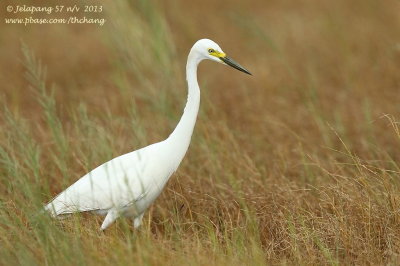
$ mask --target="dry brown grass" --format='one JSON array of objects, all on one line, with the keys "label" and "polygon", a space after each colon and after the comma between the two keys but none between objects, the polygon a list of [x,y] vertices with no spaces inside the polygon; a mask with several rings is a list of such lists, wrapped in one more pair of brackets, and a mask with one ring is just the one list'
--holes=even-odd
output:
[{"label": "dry brown grass", "polygon": [[[71,264],[164,265],[363,264],[397,264],[400,260],[400,149],[398,120],[400,116],[400,2],[392,0],[320,1],[175,1],[171,3],[138,1],[129,4],[121,1],[102,1],[108,21],[103,27],[87,25],[33,25],[26,27],[0,24],[1,58],[0,69],[3,103],[0,119],[0,237],[1,241],[0,264]],[[189,152],[164,192],[145,216],[143,229],[135,233],[123,218],[104,233],[97,232],[102,218],[84,214],[57,222],[36,213],[42,204],[95,166],[113,157],[166,137],[176,124],[182,111],[186,95],[184,67],[188,51],[194,41],[204,37],[215,40],[231,56],[255,74],[251,78],[210,62],[201,64],[199,76],[202,92],[201,109]],[[40,73],[38,65],[47,66],[47,74]],[[21,53],[21,39],[26,46]]]}]

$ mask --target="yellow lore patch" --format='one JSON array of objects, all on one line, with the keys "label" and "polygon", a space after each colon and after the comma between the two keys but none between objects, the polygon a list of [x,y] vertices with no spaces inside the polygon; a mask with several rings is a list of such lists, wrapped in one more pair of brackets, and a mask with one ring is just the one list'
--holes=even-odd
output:
[{"label": "yellow lore patch", "polygon": [[225,57],[226,57],[226,54],[215,50],[211,48],[208,49],[209,54],[218,58]]}]

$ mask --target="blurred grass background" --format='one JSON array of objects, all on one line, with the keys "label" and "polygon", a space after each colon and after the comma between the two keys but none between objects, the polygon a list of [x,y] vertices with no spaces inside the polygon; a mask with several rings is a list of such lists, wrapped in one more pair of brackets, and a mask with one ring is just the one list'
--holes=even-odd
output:
[{"label": "blurred grass background", "polygon": [[[91,25],[9,25],[0,22],[0,77],[2,105],[0,115],[0,265],[40,265],[161,265],[368,264],[396,265],[400,259],[399,129],[400,105],[400,2],[393,0],[281,1],[144,1],[69,1],[63,5],[103,5],[103,13],[96,16],[108,19],[103,27]],[[98,231],[102,217],[91,215],[77,215],[57,222],[37,212],[41,206],[92,168],[114,157],[167,137],[179,120],[186,100],[184,69],[188,52],[194,42],[203,37],[216,41],[232,57],[253,73],[252,78],[213,62],[202,63],[199,72],[202,101],[198,120],[187,156],[161,196],[146,214],[143,228],[134,232],[127,220],[121,219],[104,233]],[[3,1],[0,13],[3,18],[19,16],[5,13],[6,4],[18,5],[16,1]],[[36,1],[23,1],[27,5],[40,5]],[[56,5],[51,1],[41,1],[41,5]]]}]

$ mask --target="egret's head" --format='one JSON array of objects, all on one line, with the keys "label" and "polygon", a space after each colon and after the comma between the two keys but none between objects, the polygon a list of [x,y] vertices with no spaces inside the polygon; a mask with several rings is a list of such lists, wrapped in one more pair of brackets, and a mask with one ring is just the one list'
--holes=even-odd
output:
[{"label": "egret's head", "polygon": [[192,50],[194,49],[197,53],[201,55],[202,59],[207,59],[218,62],[223,64],[228,65],[238,70],[251,75],[251,73],[239,64],[227,56],[222,50],[218,44],[211,40],[207,39],[202,39],[198,41],[197,41],[195,45],[193,46]]}]

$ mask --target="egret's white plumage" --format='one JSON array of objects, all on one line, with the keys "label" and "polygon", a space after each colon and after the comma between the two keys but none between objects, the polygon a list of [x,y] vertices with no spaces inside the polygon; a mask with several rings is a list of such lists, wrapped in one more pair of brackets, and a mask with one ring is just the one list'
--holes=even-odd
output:
[{"label": "egret's white plumage", "polygon": [[226,64],[246,73],[251,74],[245,69],[228,57],[216,43],[207,39],[196,41],[189,54],[186,67],[186,76],[188,84],[188,97],[184,112],[177,126],[167,139],[113,159],[99,166],[84,176],[53,199],[44,208],[54,216],[79,212],[92,211],[106,216],[101,227],[102,231],[115,221],[121,215],[131,217],[135,228],[139,227],[145,211],[159,195],[170,177],[178,167],[188,149],[199,109],[200,97],[200,91],[197,80],[197,66],[202,60],[207,59]]}]

